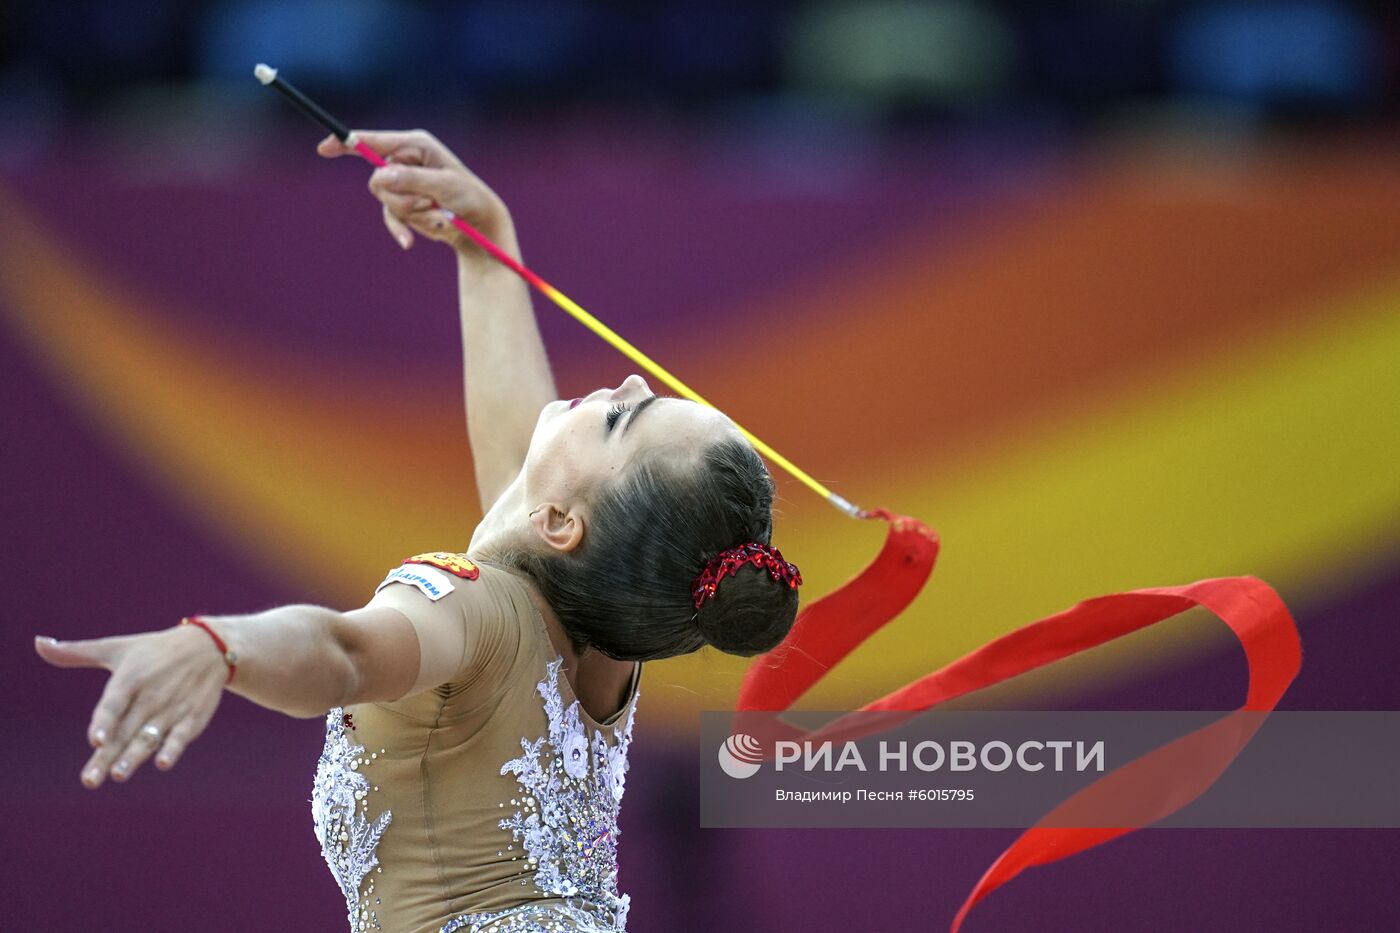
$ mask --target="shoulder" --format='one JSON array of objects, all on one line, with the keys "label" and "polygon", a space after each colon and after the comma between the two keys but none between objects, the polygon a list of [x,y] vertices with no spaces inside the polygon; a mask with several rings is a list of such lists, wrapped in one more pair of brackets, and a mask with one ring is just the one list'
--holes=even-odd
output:
[{"label": "shoulder", "polygon": [[464,625],[470,630],[516,629],[519,636],[531,631],[535,613],[527,587],[516,572],[501,566],[478,562],[462,552],[435,551],[413,555],[388,571],[376,588],[369,606],[392,606],[410,617],[415,623]]},{"label": "shoulder", "polygon": [[415,688],[465,679],[487,667],[498,656],[513,655],[520,638],[521,621],[508,571],[475,562],[462,552],[436,551],[411,555],[385,574],[365,609],[392,609],[406,617],[416,631],[422,654],[422,667]]},{"label": "shoulder", "polygon": [[443,551],[434,551],[415,555],[407,558],[389,571],[375,589],[375,599],[387,590],[390,598],[410,596],[415,589],[420,597],[434,604],[456,593],[453,602],[469,597],[470,583],[480,580],[481,568],[463,554]]}]

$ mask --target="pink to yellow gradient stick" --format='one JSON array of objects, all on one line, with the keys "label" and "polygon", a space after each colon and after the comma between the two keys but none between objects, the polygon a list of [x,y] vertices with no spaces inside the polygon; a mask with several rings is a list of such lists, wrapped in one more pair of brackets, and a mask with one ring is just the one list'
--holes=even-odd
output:
[{"label": "pink to yellow gradient stick", "polygon": [[[443,209],[455,227],[490,255],[519,275],[528,283],[585,326],[680,395],[711,408],[716,407],[663,367],[644,354],[570,298],[504,251],[465,221],[451,212]],[[265,64],[257,64],[254,70],[255,77],[264,85],[274,88],[306,115],[336,136],[340,141],[377,167],[385,166],[387,162],[338,120],[279,75],[277,70]],[[847,515],[856,518],[884,518],[880,510],[864,510],[833,492],[750,432],[736,423],[738,429],[758,451]]]}]

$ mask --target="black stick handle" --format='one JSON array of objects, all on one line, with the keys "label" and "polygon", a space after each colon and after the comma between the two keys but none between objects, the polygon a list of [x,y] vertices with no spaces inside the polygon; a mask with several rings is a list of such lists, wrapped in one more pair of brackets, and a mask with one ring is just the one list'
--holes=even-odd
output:
[{"label": "black stick handle", "polygon": [[330,131],[343,143],[347,142],[350,132],[348,128],[294,86],[279,76],[277,70],[265,64],[258,64],[254,70],[255,77],[266,86],[270,86],[279,92],[304,114]]}]

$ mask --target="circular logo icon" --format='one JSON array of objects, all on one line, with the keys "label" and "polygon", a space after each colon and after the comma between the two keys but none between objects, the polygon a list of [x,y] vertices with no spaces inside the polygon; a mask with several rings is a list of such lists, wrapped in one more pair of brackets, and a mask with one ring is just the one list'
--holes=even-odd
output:
[{"label": "circular logo icon", "polygon": [[747,778],[758,772],[762,759],[762,749],[758,740],[748,734],[739,733],[730,736],[719,748],[718,759],[722,770],[730,777],[740,779]]}]

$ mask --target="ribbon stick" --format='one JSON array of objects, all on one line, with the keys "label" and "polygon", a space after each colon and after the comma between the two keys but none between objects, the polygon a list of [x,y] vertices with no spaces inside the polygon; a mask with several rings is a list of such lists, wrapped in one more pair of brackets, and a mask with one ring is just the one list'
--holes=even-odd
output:
[{"label": "ribbon stick", "polygon": [[[563,310],[681,396],[711,408],[715,407],[678,378],[643,353],[571,299],[507,253],[461,218],[443,209],[455,227],[491,256],[509,268]],[[387,162],[338,120],[279,75],[277,70],[265,64],[258,64],[253,72],[260,82],[277,90],[301,111],[326,129],[376,167],[384,167]],[[736,423],[736,427],[758,451],[847,515],[856,518],[876,518],[884,515],[862,509],[830,490],[746,429]]]}]

